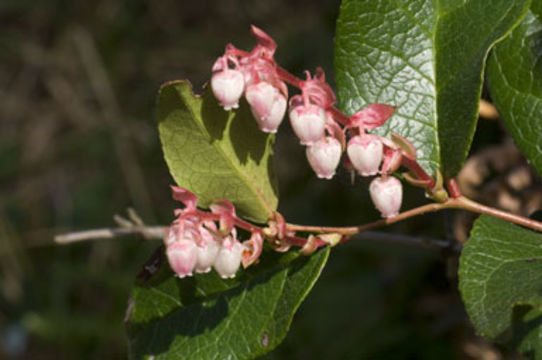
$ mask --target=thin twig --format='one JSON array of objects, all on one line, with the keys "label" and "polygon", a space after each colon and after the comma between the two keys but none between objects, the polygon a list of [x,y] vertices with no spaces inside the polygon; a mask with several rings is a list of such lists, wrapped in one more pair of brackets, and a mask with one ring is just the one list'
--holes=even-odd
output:
[{"label": "thin twig", "polygon": [[433,203],[424,205],[401,213],[394,217],[383,219],[370,223],[362,225],[349,227],[338,227],[310,226],[294,224],[287,224],[287,231],[299,231],[323,233],[336,233],[348,236],[389,225],[416,216],[445,209],[457,209],[466,210],[481,214],[487,214],[519,225],[524,226],[536,231],[542,231],[542,223],[522,216],[513,214],[477,203],[463,196],[452,198],[443,203]]},{"label": "thin twig", "polygon": [[123,227],[115,228],[108,228],[89,230],[56,235],[54,239],[55,243],[64,245],[90,240],[95,240],[114,239],[119,237],[139,235],[148,240],[157,240],[163,238],[165,229],[167,227],[161,226],[136,226],[128,228]]},{"label": "thin twig", "polygon": [[293,224],[287,224],[287,231],[301,231],[323,233],[338,233],[344,235],[351,235],[381,227],[401,221],[414,216],[420,215],[425,213],[437,211],[446,208],[447,203],[431,203],[401,213],[394,217],[383,219],[370,223],[358,226],[344,227],[333,227],[313,226],[309,226]]}]

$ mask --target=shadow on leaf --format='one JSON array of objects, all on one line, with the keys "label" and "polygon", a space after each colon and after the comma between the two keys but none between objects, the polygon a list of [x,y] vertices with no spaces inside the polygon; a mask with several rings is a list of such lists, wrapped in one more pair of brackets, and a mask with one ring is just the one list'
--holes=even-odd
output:
[{"label": "shadow on leaf", "polygon": [[201,112],[201,116],[203,124],[205,127],[211,138],[211,142],[217,141],[222,139],[230,116],[230,112],[223,109],[213,95],[209,88],[207,88],[203,96]]},{"label": "shadow on leaf", "polygon": [[270,135],[261,131],[255,121],[247,103],[243,98],[240,102],[240,106],[235,115],[230,127],[230,139],[237,157],[242,164],[245,164],[249,158],[257,164],[261,161],[268,143]]}]

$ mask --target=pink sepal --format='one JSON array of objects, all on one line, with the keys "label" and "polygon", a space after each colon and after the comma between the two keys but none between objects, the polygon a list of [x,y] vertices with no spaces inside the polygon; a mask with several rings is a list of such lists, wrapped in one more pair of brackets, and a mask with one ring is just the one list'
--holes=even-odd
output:
[{"label": "pink sepal", "polygon": [[381,173],[385,174],[389,174],[394,172],[400,167],[402,160],[402,152],[398,149],[386,148],[384,152],[384,158],[381,169]]},{"label": "pink sepal", "polygon": [[303,96],[308,98],[316,105],[322,108],[326,109],[334,104],[336,100],[334,93],[330,86],[325,81],[325,76],[324,72],[321,67],[317,69],[313,78],[308,71],[306,72],[307,76],[307,80],[304,81],[302,88]]},{"label": "pink sepal", "polygon": [[257,231],[258,232],[253,232],[250,239],[243,242],[244,250],[242,254],[242,264],[244,268],[246,268],[254,263],[259,257],[262,251],[263,247],[263,238],[261,233]]},{"label": "pink sepal", "polygon": [[176,186],[171,186],[173,199],[181,202],[185,205],[186,209],[184,210],[192,210],[196,209],[197,203],[197,196],[193,193],[188,190],[187,189]]},{"label": "pink sepal", "polygon": [[369,130],[377,128],[384,124],[393,114],[395,111],[395,107],[388,105],[375,103],[377,104],[370,104],[350,117],[350,122],[349,127],[362,127]]},{"label": "pink sepal", "polygon": [[346,147],[346,137],[344,131],[333,118],[332,114],[328,111],[326,114],[326,129],[330,135],[336,139],[340,142],[342,151],[344,151]]},{"label": "pink sepal", "polygon": [[252,35],[257,39],[258,46],[268,51],[261,55],[266,56],[264,57],[272,58],[275,52],[277,45],[275,41],[266,33],[261,29],[251,24],[251,31]]},{"label": "pink sepal", "polygon": [[230,233],[234,227],[235,218],[236,218],[235,208],[233,204],[228,200],[222,199],[223,200],[218,200],[214,203],[210,205],[210,208],[212,213],[220,215],[220,221],[219,219],[220,227],[220,232],[225,235]]}]

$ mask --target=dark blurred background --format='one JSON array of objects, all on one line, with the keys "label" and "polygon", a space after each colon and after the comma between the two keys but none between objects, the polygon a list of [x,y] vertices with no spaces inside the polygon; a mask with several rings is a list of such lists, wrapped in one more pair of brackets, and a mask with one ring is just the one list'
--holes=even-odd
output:
[{"label": "dark blurred background", "polygon": [[[278,43],[277,61],[300,77],[303,70],[323,66],[333,84],[333,36],[340,0],[280,0],[258,1],[243,0],[153,1],[106,0],[93,1],[41,0],[0,0],[0,359],[122,359],[126,357],[123,316],[135,274],[157,245],[134,238],[80,243],[62,246],[53,244],[53,235],[68,231],[113,226],[113,214],[123,214],[132,206],[148,224],[166,224],[172,220],[171,180],[161,152],[154,114],[157,89],[166,80],[190,78],[197,93],[209,78],[211,65],[229,41],[246,50],[254,44],[248,32],[251,23],[270,33]],[[501,359],[501,350],[475,336],[467,320],[456,287],[457,254],[451,249],[424,249],[390,243],[383,232],[375,239],[355,241],[335,249],[322,277],[295,318],[290,335],[267,359]],[[379,218],[368,198],[367,183],[357,179],[354,185],[344,170],[332,181],[316,180],[304,158],[304,149],[297,144],[286,120],[277,139],[276,158],[281,193],[280,210],[289,221],[311,224],[345,225],[367,222]],[[465,237],[472,219],[444,213],[409,220],[385,231],[402,232],[420,239],[431,237],[452,244]],[[487,121],[474,150],[490,145],[502,149],[503,133],[498,121]],[[479,166],[487,166],[494,173],[500,174],[486,157],[482,165],[474,164],[470,180],[474,189],[483,185],[485,177],[476,177]],[[405,208],[424,202],[423,192],[413,189],[406,195]],[[524,166],[523,160],[517,155],[510,166]],[[517,211],[528,211],[520,201]]]}]

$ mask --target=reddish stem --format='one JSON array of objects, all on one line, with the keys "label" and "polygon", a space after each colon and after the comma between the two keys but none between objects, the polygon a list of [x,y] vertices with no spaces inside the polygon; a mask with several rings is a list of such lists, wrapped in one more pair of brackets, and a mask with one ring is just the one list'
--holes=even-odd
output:
[{"label": "reddish stem", "polygon": [[350,118],[334,106],[330,106],[327,110],[327,111],[331,112],[332,115],[334,120],[338,121],[340,123],[344,126],[346,126],[350,124]]},{"label": "reddish stem", "polygon": [[452,198],[458,198],[462,196],[462,194],[458,184],[455,178],[451,178],[445,181],[449,192]]},{"label": "reddish stem", "polygon": [[403,155],[402,160],[402,165],[409,169],[418,179],[422,181],[427,183],[427,188],[431,189],[435,186],[435,181],[431,176],[427,174],[423,168],[414,160]]},{"label": "reddish stem", "polygon": [[[300,89],[303,89],[304,80],[292,74],[280,66],[276,65],[276,70],[278,75],[282,80],[291,85]],[[345,126],[350,124],[350,118],[334,106],[330,106],[325,110],[330,112],[335,120]]]},{"label": "reddish stem", "polygon": [[251,232],[255,232],[257,231],[261,232],[262,230],[263,229],[259,227],[252,224],[237,217],[234,220],[235,226],[239,227]]},{"label": "reddish stem", "polygon": [[364,225],[348,227],[334,227],[308,226],[293,224],[287,224],[287,231],[300,231],[322,233],[338,233],[344,235],[352,235],[358,233],[392,224],[415,216],[448,208],[466,210],[481,214],[486,214],[538,231],[542,232],[542,223],[522,216],[513,214],[477,203],[465,197],[461,196],[456,198],[451,198],[443,203],[433,203],[421,206],[401,213],[394,217],[380,220]]},{"label": "reddish stem", "polygon": [[278,76],[287,83],[291,85],[300,89],[302,89],[304,82],[302,79],[297,77],[278,65],[277,64],[275,68]]}]

